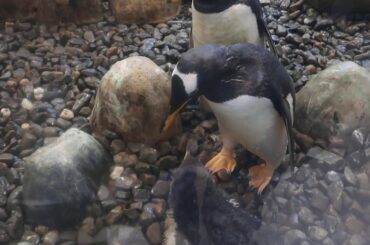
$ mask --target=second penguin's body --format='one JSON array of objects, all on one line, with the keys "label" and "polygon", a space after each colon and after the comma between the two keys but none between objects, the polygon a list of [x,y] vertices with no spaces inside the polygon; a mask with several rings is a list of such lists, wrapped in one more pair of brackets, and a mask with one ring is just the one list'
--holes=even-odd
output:
[{"label": "second penguin's body", "polygon": [[212,173],[225,169],[230,172],[234,170],[236,164],[233,149],[236,144],[242,144],[245,148],[265,161],[265,163],[251,168],[249,172],[251,179],[250,184],[260,192],[265,188],[270,181],[274,171],[279,165],[285,155],[288,145],[292,157],[292,125],[295,93],[291,79],[284,68],[270,52],[253,44],[238,44],[229,46],[219,45],[205,45],[198,48],[192,49],[185,53],[177,65],[172,76],[171,115],[165,127],[169,127],[174,117],[187,103],[192,98],[203,95],[217,118],[223,145],[221,152],[208,162],[206,166]]}]

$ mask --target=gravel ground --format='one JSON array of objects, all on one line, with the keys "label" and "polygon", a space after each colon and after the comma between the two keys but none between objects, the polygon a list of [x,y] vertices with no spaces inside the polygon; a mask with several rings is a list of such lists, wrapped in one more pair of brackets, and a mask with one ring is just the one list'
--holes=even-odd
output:
[{"label": "gravel ground", "polygon": [[[113,63],[130,56],[143,55],[152,59],[166,71],[170,71],[182,53],[187,50],[190,25],[188,6],[184,6],[181,15],[171,22],[155,25],[126,25],[116,24],[113,17],[106,13],[104,21],[94,24],[77,26],[72,24],[62,24],[48,27],[25,22],[8,24],[0,32],[0,244],[15,244],[20,240],[26,244],[86,244],[92,242],[110,243],[113,236],[124,238],[124,231],[129,225],[142,231],[150,244],[159,244],[163,233],[171,170],[179,165],[185,150],[186,142],[190,139],[197,142],[199,156],[205,162],[220,149],[221,143],[217,135],[217,123],[213,117],[201,113],[195,105],[182,113],[185,132],[171,141],[162,143],[154,149],[144,145],[123,142],[113,133],[108,137],[114,159],[109,178],[100,186],[98,194],[99,200],[89,206],[86,217],[78,227],[72,227],[68,230],[59,231],[40,226],[35,227],[24,224],[19,205],[23,174],[23,158],[33,153],[37,148],[53,140],[68,128],[77,127],[89,133],[88,118],[94,103],[94,98],[99,81]],[[322,150],[323,142],[297,133],[299,158],[294,169],[283,163],[272,183],[261,197],[249,189],[246,167],[242,166],[238,172],[230,176],[224,173],[218,174],[219,186],[228,192],[246,208],[258,215],[264,222],[256,238],[262,244],[277,244],[275,239],[280,238],[287,244],[369,244],[370,202],[370,138],[365,142],[356,141],[355,147],[347,150],[332,148],[335,153]],[[370,24],[367,20],[352,22],[343,18],[333,19],[328,15],[319,13],[305,5],[283,10],[273,6],[265,6],[268,25],[279,50],[282,62],[294,79],[298,90],[315,74],[329,65],[341,61],[350,60],[370,69]],[[256,158],[239,148],[238,153],[239,162],[257,162]],[[104,6],[107,11],[109,6],[104,1]]]}]

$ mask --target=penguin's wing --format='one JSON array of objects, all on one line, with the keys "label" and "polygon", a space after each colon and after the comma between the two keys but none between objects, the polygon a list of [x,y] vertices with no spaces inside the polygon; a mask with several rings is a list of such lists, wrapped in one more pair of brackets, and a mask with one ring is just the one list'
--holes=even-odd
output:
[{"label": "penguin's wing", "polygon": [[270,48],[271,50],[275,55],[276,56],[278,56],[277,50],[275,46],[270,33],[264,20],[263,15],[263,10],[259,0],[245,0],[245,1],[251,8],[254,14],[256,15],[258,28],[260,32],[260,34],[266,37]]},{"label": "penguin's wing", "polygon": [[293,119],[295,104],[295,92],[293,84],[291,79],[289,75],[283,70],[282,76],[278,76],[276,82],[271,83],[271,98],[275,107],[279,113],[283,118],[286,128],[288,136],[288,149],[290,156],[290,161],[292,165],[294,161],[294,153],[293,149],[294,145],[294,141],[292,129],[293,127]]}]

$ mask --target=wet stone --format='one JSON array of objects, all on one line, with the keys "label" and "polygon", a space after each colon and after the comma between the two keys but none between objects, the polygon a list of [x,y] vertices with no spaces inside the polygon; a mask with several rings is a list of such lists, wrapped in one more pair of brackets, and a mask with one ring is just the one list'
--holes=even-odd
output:
[{"label": "wet stone", "polygon": [[344,172],[344,177],[345,181],[351,185],[356,186],[358,181],[357,178],[349,167],[345,167]]},{"label": "wet stone", "polygon": [[317,160],[317,163],[314,164],[317,165],[315,166],[322,167],[327,170],[336,170],[342,159],[340,156],[330,152],[322,149],[318,147],[313,147],[315,148],[311,148],[306,155]]},{"label": "wet stone", "polygon": [[135,200],[137,202],[145,202],[149,201],[150,197],[150,192],[148,190],[144,189],[137,189],[133,190],[134,201]]},{"label": "wet stone", "polygon": [[11,166],[13,163],[15,159],[13,155],[8,153],[4,153],[0,154],[0,162],[6,163],[9,166]]},{"label": "wet stone", "polygon": [[320,190],[316,189],[315,189],[311,191],[307,191],[309,195],[310,199],[310,204],[311,202],[312,207],[316,208],[323,212],[324,211],[326,210],[329,204],[329,200],[327,196],[323,194]]},{"label": "wet stone", "polygon": [[178,167],[180,163],[177,158],[176,156],[166,156],[164,157],[163,157],[158,160],[158,164],[159,168],[164,170],[168,170]]},{"label": "wet stone", "polygon": [[308,229],[308,233],[310,238],[317,242],[319,242],[323,240],[323,239],[327,237],[328,233],[326,230],[321,227],[317,226],[310,226]]},{"label": "wet stone", "polygon": [[40,238],[38,234],[34,232],[30,231],[25,231],[25,232],[22,237],[21,240],[23,242],[29,243],[32,244],[38,244],[40,240]]},{"label": "wet stone", "polygon": [[10,237],[6,230],[4,229],[0,229],[0,243],[3,244],[8,244],[9,240],[10,242]]},{"label": "wet stone", "polygon": [[352,236],[351,237],[349,241],[349,245],[363,245],[368,244],[368,240],[363,236],[359,234],[356,234]]},{"label": "wet stone", "polygon": [[6,229],[8,233],[12,239],[20,239],[23,233],[24,228],[23,226],[23,222],[21,214],[16,211],[12,211],[11,217],[6,221]]},{"label": "wet stone", "polygon": [[301,242],[306,240],[307,238],[305,234],[300,230],[293,229],[286,232],[284,236],[284,244],[289,245],[299,244]]},{"label": "wet stone", "polygon": [[311,210],[305,207],[301,207],[301,208],[298,214],[299,219],[303,222],[307,224],[312,224],[314,222],[315,218],[315,217]]},{"label": "wet stone", "polygon": [[113,208],[108,214],[105,219],[108,225],[111,225],[116,223],[122,218],[123,214],[123,208],[120,206],[116,206],[118,207]]},{"label": "wet stone", "polygon": [[352,132],[351,139],[356,150],[357,149],[362,148],[364,146],[366,139],[366,138],[368,135],[368,133],[365,128],[359,128],[361,129],[357,129]]},{"label": "wet stone", "polygon": [[154,164],[158,157],[158,155],[159,155],[157,150],[156,149],[143,147],[140,151],[139,158],[139,160],[144,162],[152,164],[153,162]]},{"label": "wet stone", "polygon": [[58,231],[54,230],[47,232],[43,239],[43,244],[48,245],[53,245],[57,244],[58,238],[59,240],[59,235]]},{"label": "wet stone", "polygon": [[170,185],[169,185],[168,181],[165,181],[159,180],[154,186],[152,190],[152,195],[155,197],[166,197],[168,194],[170,189]]},{"label": "wet stone", "polygon": [[124,141],[123,141],[119,139],[116,139],[112,141],[111,145],[111,149],[113,153],[114,154],[118,154],[119,152],[123,152],[126,146]]},{"label": "wet stone", "polygon": [[325,178],[326,179],[328,183],[335,182],[337,182],[341,180],[341,177],[338,172],[332,171],[330,171],[326,173]]},{"label": "wet stone", "polygon": [[145,234],[149,242],[154,245],[161,244],[162,237],[161,234],[161,228],[160,224],[156,222],[148,226],[146,230]]},{"label": "wet stone", "polygon": [[130,155],[125,152],[123,152],[116,154],[114,157],[114,162],[117,166],[118,165],[126,167],[133,167],[138,163],[138,159],[136,155],[132,154]]}]

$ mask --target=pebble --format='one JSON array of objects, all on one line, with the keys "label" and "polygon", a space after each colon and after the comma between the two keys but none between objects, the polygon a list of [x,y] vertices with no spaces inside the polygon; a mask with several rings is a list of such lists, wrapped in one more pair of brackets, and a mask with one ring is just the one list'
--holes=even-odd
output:
[{"label": "pebble", "polygon": [[170,189],[170,185],[169,185],[168,181],[165,181],[159,180],[154,186],[152,190],[152,195],[155,197],[166,197],[168,194]]},{"label": "pebble", "polygon": [[149,148],[143,147],[140,151],[139,156],[139,160],[147,163],[154,164],[157,159],[159,155],[157,150],[153,148]]},{"label": "pebble", "polygon": [[60,118],[64,119],[65,120],[72,120],[74,118],[74,114],[71,110],[67,109],[63,109],[63,110],[60,114]]},{"label": "pebble", "polygon": [[37,88],[35,88],[34,91],[34,98],[37,100],[42,100],[42,99],[44,96],[45,90],[43,88],[39,87]]},{"label": "pebble", "polygon": [[108,225],[112,225],[116,223],[122,218],[123,214],[123,208],[120,206],[116,206],[118,207],[113,208],[107,215],[105,219],[105,220]]},{"label": "pebble", "polygon": [[59,237],[59,232],[55,230],[52,230],[45,234],[45,235],[43,239],[43,244],[48,245],[52,245],[57,244]]},{"label": "pebble", "polygon": [[110,175],[110,178],[113,180],[115,180],[119,178],[122,174],[124,170],[125,169],[121,166],[115,166],[112,171]]},{"label": "pebble", "polygon": [[317,242],[321,242],[323,240],[327,237],[328,233],[326,230],[321,227],[317,226],[310,226],[308,229],[309,237],[313,239],[313,240]]},{"label": "pebble", "polygon": [[154,245],[161,244],[162,239],[161,232],[161,228],[160,224],[156,222],[148,226],[145,233],[147,238],[150,243]]},{"label": "pebble", "polygon": [[1,118],[2,117],[6,119],[9,118],[11,114],[11,110],[8,108],[2,108],[0,111]]}]

